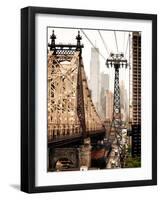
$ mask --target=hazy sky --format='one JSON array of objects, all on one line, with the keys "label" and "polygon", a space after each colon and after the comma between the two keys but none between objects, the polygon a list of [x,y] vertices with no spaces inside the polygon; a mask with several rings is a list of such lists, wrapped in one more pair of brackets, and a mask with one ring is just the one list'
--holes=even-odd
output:
[{"label": "hazy sky", "polygon": [[[114,82],[114,69],[108,69],[106,65],[105,64],[106,60],[109,56],[109,52],[117,53],[116,41],[117,39],[118,48],[118,52],[122,52],[124,53],[127,60],[129,61],[129,44],[128,42],[129,32],[118,31],[114,32],[113,30],[100,30],[100,32],[107,46],[108,50],[108,52],[107,51],[103,43],[99,33],[98,30],[91,30],[83,29],[83,33],[81,30],[82,41],[81,41],[84,46],[83,50],[82,51],[84,66],[88,79],[90,79],[90,67],[91,51],[91,47],[93,47],[89,41],[86,37],[87,36],[93,44],[95,47],[99,48],[100,53],[106,58],[104,59],[99,54],[100,64],[100,73],[103,72],[109,74],[110,78],[110,90],[114,91],[113,90]],[[70,44],[68,43],[76,44],[76,38],[79,29],[60,28],[50,27],[52,28],[48,28],[48,44],[50,41],[50,36],[52,33],[53,28],[55,30],[55,34],[57,38],[55,43],[61,43]],[[125,87],[129,92],[129,68],[127,69],[121,68],[120,73],[120,80],[124,80],[125,82]],[[116,40],[114,39],[117,38]]]}]

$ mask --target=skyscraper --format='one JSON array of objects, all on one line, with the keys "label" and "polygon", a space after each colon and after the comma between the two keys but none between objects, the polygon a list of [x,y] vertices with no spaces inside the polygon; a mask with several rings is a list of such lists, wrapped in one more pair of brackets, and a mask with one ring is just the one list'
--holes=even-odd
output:
[{"label": "skyscraper", "polygon": [[127,90],[125,88],[125,84],[124,80],[121,80],[120,83],[120,102],[121,110],[123,111],[124,117],[122,120],[124,121],[127,120],[128,114],[128,103]]},{"label": "skyscraper", "polygon": [[98,54],[99,50],[98,48],[91,48],[91,52],[90,69],[90,86],[92,97],[93,102],[98,112],[99,108],[98,110],[99,104],[100,88],[99,86],[100,82],[99,77],[100,79],[100,68],[99,53]]},{"label": "skyscraper", "polygon": [[134,157],[138,156],[139,158],[141,155],[141,33],[137,32],[133,32],[132,36],[132,40],[133,58],[133,72],[132,76],[133,86],[133,94],[132,99],[133,105],[133,111],[132,130],[132,156]]},{"label": "skyscraper", "polygon": [[101,72],[101,88],[105,89],[103,90],[108,90],[109,88],[109,74],[105,74],[104,72]]},{"label": "skyscraper", "polygon": [[100,98],[100,105],[101,113],[100,113],[103,119],[104,118],[105,120],[106,116],[106,93],[109,88],[109,75],[102,72],[101,75],[101,84],[100,89],[101,87]]},{"label": "skyscraper", "polygon": [[110,121],[112,121],[113,117],[113,93],[109,90],[107,90],[106,93],[106,119]]}]

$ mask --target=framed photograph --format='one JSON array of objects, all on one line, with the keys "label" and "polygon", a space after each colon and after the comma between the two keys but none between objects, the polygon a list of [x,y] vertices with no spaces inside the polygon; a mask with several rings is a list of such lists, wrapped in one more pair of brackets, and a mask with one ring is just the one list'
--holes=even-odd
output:
[{"label": "framed photograph", "polygon": [[94,189],[153,185],[157,185],[157,16],[153,14],[142,14],[102,11],[36,7],[21,8],[21,190],[28,193]]}]

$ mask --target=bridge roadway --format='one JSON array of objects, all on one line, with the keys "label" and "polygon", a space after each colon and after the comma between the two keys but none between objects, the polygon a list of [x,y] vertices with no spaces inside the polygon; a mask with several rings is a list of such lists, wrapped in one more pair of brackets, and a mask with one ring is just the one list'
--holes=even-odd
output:
[{"label": "bridge roadway", "polygon": [[[55,147],[53,148],[59,147],[63,147],[70,146],[78,144],[78,145],[81,144],[84,138],[84,136],[81,132],[80,134],[76,133],[78,134],[69,135],[63,136],[65,135],[55,137],[48,139],[48,147],[50,148]],[[87,132],[89,131],[86,132],[86,137],[90,137],[91,139],[91,143],[95,143],[99,140],[101,140],[105,137],[106,131],[107,130],[103,129],[101,130],[91,131]]]}]

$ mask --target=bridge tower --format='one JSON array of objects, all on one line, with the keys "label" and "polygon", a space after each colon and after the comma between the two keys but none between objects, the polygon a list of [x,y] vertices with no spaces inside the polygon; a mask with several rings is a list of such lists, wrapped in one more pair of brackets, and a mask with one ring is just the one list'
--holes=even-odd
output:
[{"label": "bridge tower", "polygon": [[60,162],[70,162],[74,168],[78,168],[78,162],[75,161],[79,156],[74,157],[73,154],[79,154],[77,151],[80,146],[80,160],[79,165],[86,160],[89,167],[90,163],[90,140],[93,143],[100,139],[104,138],[105,132],[105,128],[96,110],[91,97],[91,93],[88,86],[86,75],[84,67],[82,54],[82,50],[84,46],[81,43],[82,38],[79,30],[76,39],[77,44],[64,44],[56,42],[56,36],[53,30],[48,47],[48,156],[49,160],[48,161],[49,165],[48,166],[50,170],[53,170],[58,160]]},{"label": "bridge tower", "polygon": [[124,159],[125,154],[123,145],[122,144],[122,122],[121,118],[120,99],[120,94],[119,75],[119,71],[122,66],[123,69],[123,67],[127,68],[127,61],[124,57],[124,54],[122,53],[118,54],[120,53],[115,54],[111,53],[109,58],[106,60],[106,64],[108,68],[110,67],[114,67],[115,71],[114,84],[114,91],[113,110],[113,114],[111,126],[110,131],[109,141],[112,143],[113,152],[117,155],[117,163],[115,163],[115,167],[122,167],[122,163]]},{"label": "bridge tower", "polygon": [[76,51],[77,51],[81,52],[79,54],[79,64],[78,68],[77,85],[77,114],[80,122],[81,128],[82,126],[83,139],[85,139],[87,137],[86,130],[85,113],[84,106],[84,101],[83,86],[82,69],[83,68],[82,55],[82,48],[83,46],[81,44],[82,37],[80,35],[80,31],[78,31],[78,35],[76,36],[77,44]]},{"label": "bridge tower", "polygon": [[[75,52],[78,52],[78,63],[77,82],[76,92],[77,94],[77,114],[79,119],[82,135],[84,140],[87,137],[86,130],[85,114],[84,105],[83,82],[82,74],[83,63],[82,58],[82,48],[84,47],[81,43],[82,38],[80,35],[80,31],[78,31],[78,35],[76,37],[77,43],[76,45],[70,44],[55,44],[56,36],[53,29],[53,32],[51,36],[50,35],[51,43],[47,45],[53,53],[53,56],[55,56],[55,62],[59,65],[61,65],[61,62],[66,61],[71,62],[72,58],[73,57]],[[64,75],[63,79],[67,78]],[[71,73],[72,75],[72,72]]]}]

